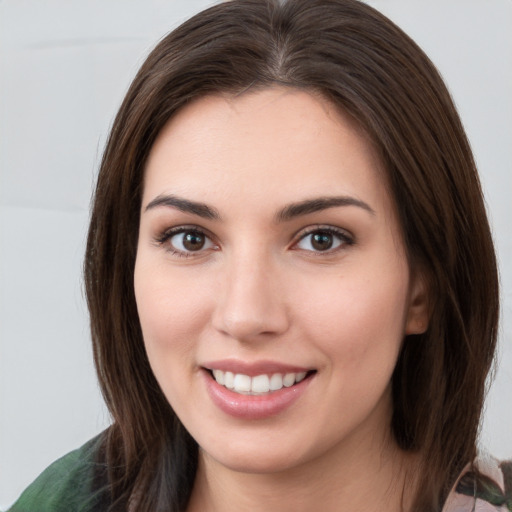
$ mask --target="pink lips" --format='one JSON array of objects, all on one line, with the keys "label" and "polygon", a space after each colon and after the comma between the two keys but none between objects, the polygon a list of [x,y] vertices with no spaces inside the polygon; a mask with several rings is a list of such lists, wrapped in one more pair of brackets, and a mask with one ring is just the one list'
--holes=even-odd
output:
[{"label": "pink lips", "polygon": [[311,371],[307,368],[285,365],[270,361],[262,361],[250,363],[234,360],[225,360],[205,363],[201,366],[206,369],[202,372],[208,393],[214,404],[227,414],[240,419],[252,420],[268,418],[277,415],[289,407],[304,394],[311,381],[311,375],[300,382],[288,387],[262,395],[247,395],[236,393],[217,383],[208,370],[218,369],[223,371],[254,376],[264,374],[271,375],[275,373],[297,373]]}]

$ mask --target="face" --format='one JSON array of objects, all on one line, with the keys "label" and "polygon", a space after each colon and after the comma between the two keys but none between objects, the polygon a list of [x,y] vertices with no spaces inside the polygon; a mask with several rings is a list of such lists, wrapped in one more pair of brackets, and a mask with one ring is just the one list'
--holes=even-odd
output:
[{"label": "face", "polygon": [[404,335],[415,331],[424,318],[421,286],[409,270],[394,209],[381,169],[369,142],[352,122],[321,97],[290,89],[274,88],[233,97],[215,96],[202,98],[183,109],[166,125],[152,148],[146,168],[134,282],[136,299],[145,344],[151,367],[169,403],[208,458],[225,467],[248,472],[279,472],[338,453],[341,457],[385,439],[391,415],[390,381]]}]

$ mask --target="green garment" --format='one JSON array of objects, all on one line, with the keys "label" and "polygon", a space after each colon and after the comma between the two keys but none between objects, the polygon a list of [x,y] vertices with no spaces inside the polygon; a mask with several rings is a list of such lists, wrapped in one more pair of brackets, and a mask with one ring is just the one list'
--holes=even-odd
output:
[{"label": "green garment", "polygon": [[108,506],[102,498],[101,489],[105,489],[106,478],[105,473],[106,466],[97,460],[103,436],[101,434],[78,449],[71,452],[53,463],[24,491],[16,503],[7,512],[101,512],[107,510]]},{"label": "green garment", "polygon": [[[106,466],[101,459],[103,433],[80,448],[59,459],[46,469],[25,491],[8,512],[107,512],[109,505]],[[469,465],[462,473],[443,507],[443,512],[512,512],[512,461],[499,461],[487,455],[481,455],[475,462],[476,473]]]}]

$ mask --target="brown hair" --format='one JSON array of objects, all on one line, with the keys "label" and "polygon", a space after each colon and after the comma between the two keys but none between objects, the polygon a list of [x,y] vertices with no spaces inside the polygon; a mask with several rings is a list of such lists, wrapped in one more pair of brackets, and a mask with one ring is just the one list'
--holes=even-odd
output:
[{"label": "brown hair", "polygon": [[435,67],[413,41],[383,15],[357,0],[237,0],[217,5],[193,17],[162,40],[147,58],[132,84],[116,118],[103,157],[96,190],[86,252],[85,276],[96,365],[103,393],[114,420],[105,442],[113,509],[124,509],[136,490],[138,511],[184,510],[190,495],[197,465],[197,446],[175,415],[156,382],[146,356],[134,298],[133,279],[144,168],[149,151],[163,126],[183,105],[209,93],[233,93],[280,84],[318,92],[358,121],[379,152],[397,208],[410,263],[421,268],[429,282],[431,301],[430,324],[426,334],[406,337],[393,377],[394,408],[391,429],[401,448],[422,454],[422,464],[414,511],[438,511],[461,468],[473,459],[485,391],[485,383],[495,350],[498,313],[498,286],[495,256],[476,168],[465,133],[448,92]]}]

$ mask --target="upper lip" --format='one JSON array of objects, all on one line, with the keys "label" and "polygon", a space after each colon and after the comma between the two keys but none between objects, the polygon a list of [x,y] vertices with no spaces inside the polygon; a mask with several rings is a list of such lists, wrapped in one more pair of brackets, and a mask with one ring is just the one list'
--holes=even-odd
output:
[{"label": "upper lip", "polygon": [[218,370],[251,376],[255,376],[265,374],[272,374],[279,373],[283,374],[290,373],[295,373],[308,372],[313,370],[313,368],[299,366],[268,360],[262,360],[250,362],[234,359],[223,359],[204,363],[200,366],[209,370]]}]

